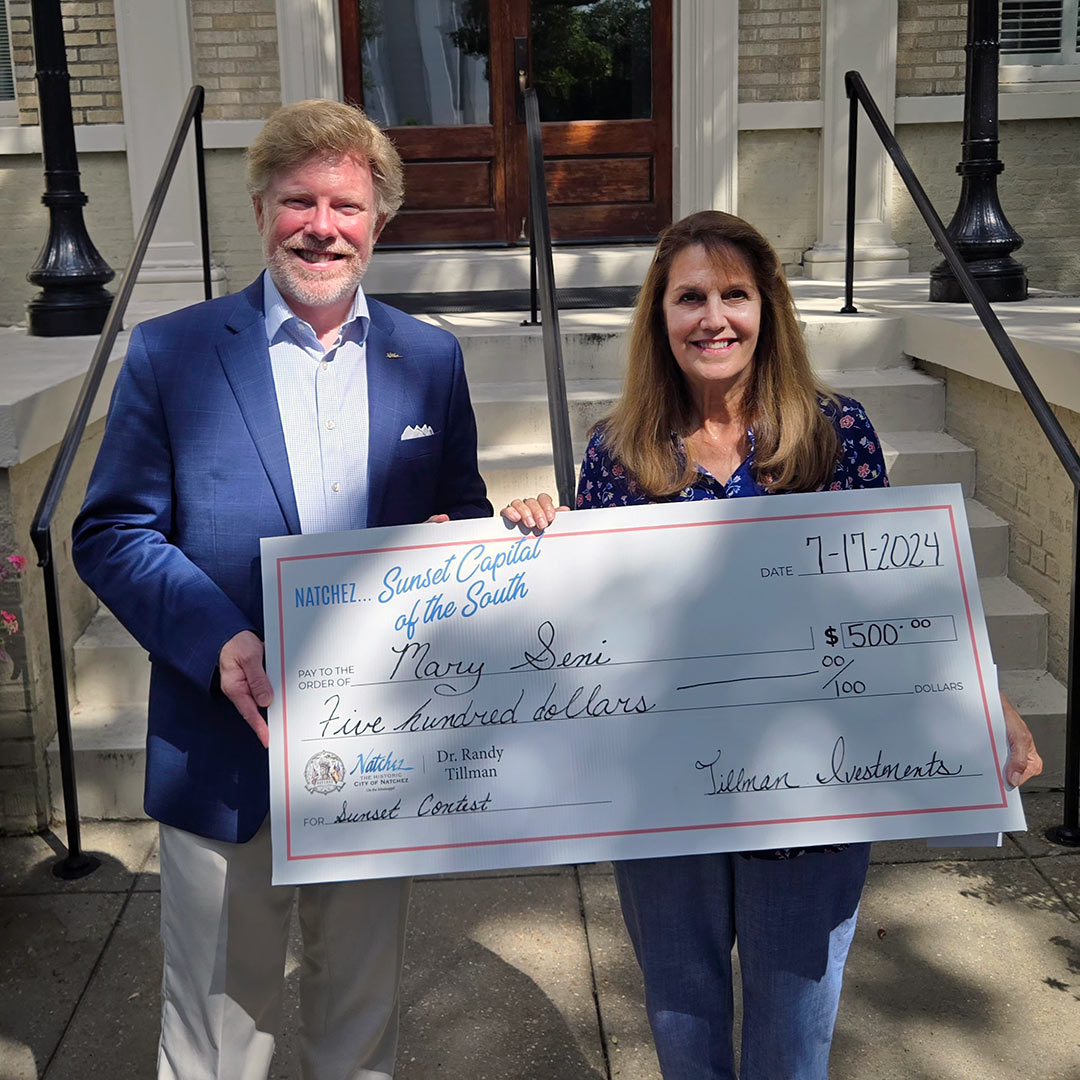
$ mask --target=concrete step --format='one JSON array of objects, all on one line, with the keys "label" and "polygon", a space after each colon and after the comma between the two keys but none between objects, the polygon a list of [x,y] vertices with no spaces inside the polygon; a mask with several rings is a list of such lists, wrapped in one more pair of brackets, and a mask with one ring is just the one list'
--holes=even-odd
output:
[{"label": "concrete step", "polygon": [[[494,451],[500,447],[521,444],[547,445],[550,458],[550,429],[547,385],[541,382],[496,382],[472,387],[472,401],[477,420],[479,444]],[[621,387],[621,381],[612,379],[602,380],[577,379],[567,384],[567,397],[572,435],[575,447],[584,447],[589,430],[595,422],[610,412]]]},{"label": "concrete step", "polygon": [[878,433],[892,431],[940,431],[944,428],[945,396],[943,382],[907,367],[873,370],[841,370],[819,371],[819,377],[833,389],[860,402]]},{"label": "concrete step", "polygon": [[975,479],[975,451],[941,431],[904,431],[878,430],[890,481],[894,486],[951,483],[960,483],[966,496],[973,495]]},{"label": "concrete step", "polygon": [[[903,320],[897,316],[870,312],[849,316],[837,315],[834,302],[800,298],[798,312],[814,369],[819,372],[856,371],[867,372],[911,368],[911,362],[903,350]],[[491,381],[542,381],[545,375],[542,326],[523,325],[521,312],[426,315],[423,320],[451,331],[461,343],[470,385]],[[625,368],[628,328],[632,312],[626,308],[560,312],[559,322],[566,379],[620,379]]]},{"label": "concrete step", "polygon": [[[881,444],[890,479],[894,486],[948,483],[960,483],[966,496],[972,496],[975,479],[975,452],[942,432],[910,432],[880,432]],[[516,495],[530,491],[531,476],[545,477],[553,475],[551,441],[538,431],[546,417],[545,413],[532,424],[538,440],[524,445],[494,445],[481,440],[480,469],[489,489],[489,498],[496,507],[506,504],[502,494],[511,489]],[[602,412],[601,401],[584,402],[573,423],[575,469],[584,448],[584,434],[588,426],[586,419],[597,411]],[[528,475],[516,475],[524,468]]]},{"label": "concrete step", "polygon": [[[526,289],[530,288],[530,261],[528,244],[502,248],[477,249],[381,250],[378,259],[373,260],[364,280],[365,291],[372,296],[382,293],[410,293],[481,292],[489,290]],[[599,285],[639,285],[644,280],[654,252],[654,244],[609,244],[556,246],[552,252],[554,278],[558,288],[577,288]]]},{"label": "concrete step", "polygon": [[[484,383],[506,380],[543,382],[546,377],[542,338],[539,329],[520,328],[520,333],[502,332],[457,334],[463,350],[466,372],[471,387]],[[625,345],[622,327],[615,329],[601,329],[583,333],[563,331],[562,338],[564,372],[568,380],[598,378],[621,379],[625,368]]]},{"label": "concrete step", "polygon": [[145,708],[149,684],[149,664],[147,654],[103,605],[74,645],[74,683],[77,703],[87,709],[110,705],[140,705]]},{"label": "concrete step", "polygon": [[[143,788],[146,753],[146,701],[138,705],[104,705],[92,708],[76,708],[72,713],[72,731],[75,750],[74,756],[80,818],[99,820],[129,820],[143,817]],[[54,817],[63,818],[64,814],[58,745],[54,738],[47,752]]]},{"label": "concrete step", "polygon": [[1047,612],[1030,595],[1005,576],[980,579],[979,584],[992,652],[999,669],[1005,670],[1045,668],[1047,651]]},{"label": "concrete step", "polygon": [[1004,670],[998,669],[999,687],[1024,718],[1031,731],[1044,763],[1043,774],[1025,786],[1025,791],[1064,786],[1064,756],[1067,698],[1067,688],[1046,671],[1040,669]]},{"label": "concrete step", "polygon": [[[487,485],[488,498],[497,512],[513,499],[535,494],[544,491],[556,496],[556,485],[551,445],[549,441],[529,444],[518,444],[480,449],[478,455],[480,471]],[[584,447],[575,447],[575,463],[579,459]]]},{"label": "concrete step", "polygon": [[814,368],[819,371],[838,370],[876,369],[909,366],[910,362],[905,354],[905,333],[903,317],[865,309],[854,315],[839,315],[841,302],[833,298],[820,297],[820,283],[809,280],[792,280],[791,285],[799,318],[804,325],[804,334]]},{"label": "concrete step", "polygon": [[[944,421],[944,390],[940,381],[908,368],[897,368],[884,371],[834,371],[821,373],[827,384],[838,392],[860,400],[878,431],[940,431]],[[547,389],[545,381],[500,379],[474,382],[470,389],[482,447],[497,448],[500,444],[539,443],[550,439]],[[567,381],[567,396],[575,445],[583,441],[589,427],[611,410],[622,388],[622,378],[595,379],[575,378]]]},{"label": "concrete step", "polygon": [[1007,522],[975,499],[965,499],[965,506],[976,567],[980,578],[1007,576],[1009,553],[1009,526]]}]

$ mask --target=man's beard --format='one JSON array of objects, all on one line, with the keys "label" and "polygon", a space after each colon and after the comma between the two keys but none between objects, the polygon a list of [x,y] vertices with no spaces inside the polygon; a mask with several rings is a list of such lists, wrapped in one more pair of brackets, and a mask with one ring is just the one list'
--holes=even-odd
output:
[{"label": "man's beard", "polygon": [[356,248],[341,239],[319,252],[325,254],[340,254],[347,257],[336,261],[337,273],[329,274],[325,271],[307,270],[305,264],[295,253],[297,241],[291,237],[281,244],[266,252],[267,267],[273,281],[285,299],[293,299],[304,305],[313,307],[330,306],[352,295],[361,281],[367,265]]}]

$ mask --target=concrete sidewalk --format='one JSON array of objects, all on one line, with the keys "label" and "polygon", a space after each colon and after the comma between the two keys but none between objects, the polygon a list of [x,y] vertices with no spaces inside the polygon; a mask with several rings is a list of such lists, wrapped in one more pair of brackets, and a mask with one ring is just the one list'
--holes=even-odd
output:
[{"label": "concrete sidewalk", "polygon": [[[1013,1077],[1080,1080],[1080,851],[1054,848],[1041,838],[1044,827],[1061,821],[1061,794],[1039,793],[1024,797],[1031,832],[1008,837],[1000,850],[931,852],[922,841],[877,844],[848,972],[833,1055],[833,1080],[996,1080]],[[620,919],[610,867],[601,865],[417,880],[415,887],[404,981],[398,1080],[659,1080],[641,1000],[640,979]],[[158,1026],[160,962],[155,824],[87,824],[83,846],[104,856],[102,869],[80,882],[62,883],[50,875],[56,841],[49,836],[0,839],[0,1080],[44,1077],[48,1080],[126,1080],[152,1076]],[[281,1080],[297,1077],[295,965],[290,965],[289,1002],[272,1076]]]}]

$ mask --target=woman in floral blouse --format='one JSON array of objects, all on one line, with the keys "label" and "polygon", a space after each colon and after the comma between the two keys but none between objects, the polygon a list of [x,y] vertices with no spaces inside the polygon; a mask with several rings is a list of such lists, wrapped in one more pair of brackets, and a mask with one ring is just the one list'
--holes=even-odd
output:
[{"label": "woman in floral blouse", "polygon": [[[882,486],[888,483],[879,440],[860,403],[833,393],[814,378],[780,262],[760,232],[733,215],[707,210],[676,223],[662,234],[634,312],[625,388],[611,415],[593,430],[583,459],[577,509]],[[869,860],[868,843],[825,848],[653,858],[616,862],[615,872],[623,913],[644,977],[647,1009],[664,1080],[730,1080],[734,1079],[732,949],[738,941],[743,1003],[741,1080],[821,1080],[825,1078],[842,977]],[[1011,706],[1006,708],[1011,748],[1007,778],[1017,783],[1042,770],[1029,733]],[[501,512],[507,520],[542,530],[557,511],[547,495],[513,502]]]}]

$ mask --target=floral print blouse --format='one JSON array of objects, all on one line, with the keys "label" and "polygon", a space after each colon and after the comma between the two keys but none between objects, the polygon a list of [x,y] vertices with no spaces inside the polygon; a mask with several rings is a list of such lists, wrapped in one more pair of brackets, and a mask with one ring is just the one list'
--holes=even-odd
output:
[{"label": "floral print blouse", "polygon": [[[699,466],[697,477],[690,486],[668,496],[654,499],[641,490],[622,465],[611,457],[605,446],[605,433],[602,426],[592,434],[585,452],[577,494],[576,509],[639,505],[655,502],[694,501],[706,499],[757,496],[773,494],[754,478],[754,434],[749,429],[750,452],[727,481],[723,484]],[[821,409],[832,420],[840,440],[841,449],[828,491],[888,486],[885,465],[878,438],[861,405],[853,399],[839,396],[837,403],[822,399]]]},{"label": "floral print blouse", "polygon": [[[699,465],[697,476],[691,485],[666,497],[652,498],[640,489],[621,464],[610,455],[605,445],[605,431],[601,425],[591,436],[584,455],[576,501],[577,509],[640,505],[655,502],[695,501],[707,499],[742,497],[774,494],[756,480],[754,474],[754,434],[749,430],[750,451],[726,483],[721,483]],[[840,452],[828,491],[888,486],[885,464],[877,435],[861,405],[853,399],[838,396],[837,402],[821,399],[821,410],[832,420],[840,441]],[[792,858],[808,851],[840,851],[846,844],[809,848],[794,848],[742,853],[747,856],[770,859]]]}]

